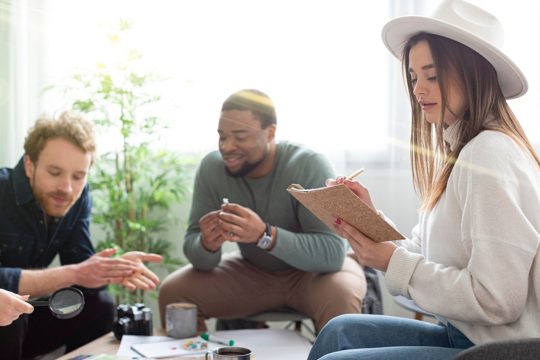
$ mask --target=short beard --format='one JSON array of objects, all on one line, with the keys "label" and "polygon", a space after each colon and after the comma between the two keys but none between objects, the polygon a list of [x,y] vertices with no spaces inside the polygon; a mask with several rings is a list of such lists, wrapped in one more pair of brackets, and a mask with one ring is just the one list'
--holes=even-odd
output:
[{"label": "short beard", "polygon": [[264,152],[259,160],[256,161],[251,163],[247,162],[237,171],[236,172],[232,172],[225,166],[226,171],[229,176],[237,178],[246,176],[247,175],[259,166],[268,156],[268,147],[265,147]]},{"label": "short beard", "polygon": [[36,178],[35,171],[30,183],[34,197],[40,205],[44,214],[50,217],[59,218],[64,217],[74,204],[74,199],[72,198],[69,199],[70,202],[64,211],[60,212],[52,213],[49,212],[49,207],[47,206],[49,203],[48,194],[43,192],[38,192],[35,190]]},{"label": "short beard", "polygon": [[257,161],[253,163],[245,163],[238,171],[234,172],[232,172],[225,166],[226,171],[229,176],[237,178],[246,176],[247,175],[251,172],[265,160],[266,156],[263,156],[262,158]]}]

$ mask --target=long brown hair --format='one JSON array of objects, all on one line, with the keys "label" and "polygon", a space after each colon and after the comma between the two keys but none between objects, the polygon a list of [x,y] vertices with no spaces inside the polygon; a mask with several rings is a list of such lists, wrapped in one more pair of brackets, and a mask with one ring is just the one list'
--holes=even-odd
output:
[{"label": "long brown hair", "polygon": [[[486,59],[465,45],[444,37],[427,33],[419,33],[409,39],[403,51],[402,57],[403,72],[407,86],[412,110],[412,126],[410,142],[410,154],[414,185],[422,200],[421,210],[432,210],[444,192],[455,162],[463,147],[483,130],[496,130],[508,135],[533,156],[540,168],[540,158],[527,138],[521,126],[506,101],[499,86],[496,71]],[[414,95],[414,90],[409,71],[409,53],[412,47],[425,40],[430,48],[442,97],[441,120],[447,106],[448,100],[447,85],[449,81],[454,81],[460,86],[468,105],[461,122],[456,144],[452,149],[443,141],[443,129],[445,125],[443,121],[432,125],[424,119],[423,112]],[[495,120],[486,124],[486,119],[491,116]]]}]

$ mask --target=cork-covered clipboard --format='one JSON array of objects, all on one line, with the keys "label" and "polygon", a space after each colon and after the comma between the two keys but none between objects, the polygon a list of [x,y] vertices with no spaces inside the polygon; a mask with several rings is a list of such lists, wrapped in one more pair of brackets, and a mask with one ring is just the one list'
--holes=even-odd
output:
[{"label": "cork-covered clipboard", "polygon": [[405,237],[395,229],[359,198],[346,186],[342,184],[334,186],[312,189],[304,189],[301,185],[295,184],[291,184],[286,190],[330,228],[333,229],[334,218],[338,217],[349,223],[370,238],[377,242],[405,239]]}]

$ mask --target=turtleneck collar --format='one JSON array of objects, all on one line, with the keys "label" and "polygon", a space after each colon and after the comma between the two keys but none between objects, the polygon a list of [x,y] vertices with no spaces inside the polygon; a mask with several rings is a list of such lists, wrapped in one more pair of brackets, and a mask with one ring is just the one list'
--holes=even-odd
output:
[{"label": "turtleneck collar", "polygon": [[[448,128],[443,129],[443,140],[448,143],[452,152],[458,144],[460,131],[463,120],[459,119],[452,124],[447,127]],[[491,128],[496,127],[496,123],[494,115],[490,114],[486,118],[483,122],[484,129],[488,129]]]},{"label": "turtleneck collar", "polygon": [[443,129],[443,138],[446,143],[450,146],[450,150],[453,151],[457,145],[458,144],[460,129],[462,121],[463,120],[459,119],[454,122],[454,123]]}]

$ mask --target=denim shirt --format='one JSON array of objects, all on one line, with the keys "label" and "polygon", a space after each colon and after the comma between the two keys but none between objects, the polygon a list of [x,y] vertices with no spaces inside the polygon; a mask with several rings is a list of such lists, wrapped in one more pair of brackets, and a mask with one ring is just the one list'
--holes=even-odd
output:
[{"label": "denim shirt", "polygon": [[54,219],[49,236],[44,214],[40,205],[34,197],[24,169],[24,162],[22,158],[14,169],[0,168],[0,288],[18,293],[21,269],[42,269],[49,266],[58,253],[61,264],[64,265],[82,262],[94,254],[95,250],[91,242],[89,229],[91,210],[91,200],[87,184],[80,197],[64,217]]}]

